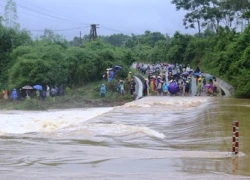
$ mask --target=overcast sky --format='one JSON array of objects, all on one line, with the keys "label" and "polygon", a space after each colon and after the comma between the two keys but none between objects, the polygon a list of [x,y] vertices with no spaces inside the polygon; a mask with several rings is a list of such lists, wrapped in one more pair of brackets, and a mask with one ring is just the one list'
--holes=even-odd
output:
[{"label": "overcast sky", "polygon": [[[175,6],[171,4],[171,0],[16,0],[20,26],[29,30],[30,30],[34,36],[40,34],[46,28],[53,30],[61,30],[56,33],[63,35],[69,39],[71,39],[75,36],[79,36],[80,31],[84,34],[88,34],[90,30],[89,25],[93,23],[99,24],[98,35],[104,35],[117,33],[132,34],[130,33],[140,34],[147,30],[154,31],[158,31],[171,36],[173,35],[175,31],[179,31],[183,33],[193,33],[197,31],[193,30],[187,30],[183,27],[182,20],[185,12],[181,11],[176,11]],[[7,0],[0,0],[0,14],[3,15],[5,5]]]}]

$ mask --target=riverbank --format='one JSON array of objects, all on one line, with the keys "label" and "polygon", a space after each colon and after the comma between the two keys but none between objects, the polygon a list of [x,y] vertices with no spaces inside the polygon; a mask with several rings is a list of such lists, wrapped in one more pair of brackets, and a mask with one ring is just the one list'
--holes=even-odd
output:
[{"label": "riverbank", "polygon": [[[79,108],[102,107],[112,107],[124,105],[124,104],[133,100],[133,97],[130,96],[128,91],[124,96],[119,95],[116,90],[116,82],[109,83],[102,81],[97,82],[89,83],[81,87],[72,89],[66,88],[65,96],[58,96],[54,98],[48,97],[43,100],[39,100],[34,97],[34,98],[16,101],[15,103],[10,100],[6,100],[0,99],[0,110],[37,110],[60,109]],[[100,88],[102,83],[106,83],[107,92],[106,97],[102,98],[100,96]]]}]

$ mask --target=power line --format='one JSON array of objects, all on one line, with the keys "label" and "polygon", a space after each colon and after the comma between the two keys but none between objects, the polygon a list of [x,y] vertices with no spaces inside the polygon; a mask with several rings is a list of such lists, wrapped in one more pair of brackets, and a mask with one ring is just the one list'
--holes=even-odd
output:
[{"label": "power line", "polygon": [[[25,6],[19,3],[18,2],[17,7],[23,10],[25,10],[36,14],[30,14],[26,12],[19,10],[18,10],[19,12],[27,15],[36,17],[42,19],[57,21],[62,21],[70,23],[78,24],[82,24],[91,26],[91,24],[87,23],[79,22],[71,20],[64,18],[63,17],[61,14],[54,12],[50,10],[37,5],[33,3],[31,3],[25,0],[19,0],[21,1],[38,8],[43,10],[44,11],[39,10],[35,10]],[[101,25],[103,26],[100,27],[106,30],[118,33],[120,33],[124,34],[124,33],[119,30],[118,30]],[[45,12],[46,11],[57,15],[52,15]],[[33,30],[36,31],[44,31],[42,30]],[[129,34],[130,33],[125,33],[125,34]],[[36,16],[39,15],[41,16]],[[78,28],[73,28],[76,29]],[[69,30],[71,30],[70,28]],[[57,16],[58,15],[60,16]]]},{"label": "power line", "polygon": [[40,14],[44,16],[45,16],[56,19],[64,21],[78,23],[78,24],[82,24],[86,25],[86,24],[79,22],[73,21],[59,17],[51,15],[48,14],[40,11],[35,11],[32,9],[19,4],[17,6],[22,9],[35,13]]},{"label": "power line", "polygon": [[[39,6],[33,3],[31,3],[25,0],[20,0],[28,4],[41,9],[44,10],[53,14],[56,14],[54,15],[48,14],[45,12],[43,11],[39,11],[39,10],[35,13],[39,12],[38,13],[44,14],[48,16],[50,16],[61,19],[61,20],[68,21],[81,24],[90,25],[90,23],[79,22],[72,20],[69,18],[63,18],[66,17],[61,14],[55,12],[46,8]],[[34,10],[27,7],[24,7],[32,11],[34,11]],[[21,6],[23,6],[22,4]],[[19,5],[20,7],[20,4]],[[56,15],[58,16],[55,16]]]},{"label": "power line", "polygon": [[104,26],[102,25],[100,28],[110,31],[123,34],[132,34],[130,33],[125,33],[119,30],[113,29],[114,28],[110,28],[106,26]]},{"label": "power line", "polygon": [[[88,26],[84,26],[86,27],[79,27],[66,29],[62,29],[52,30],[51,28],[51,31],[68,31],[80,29],[89,27],[88,28],[90,27]],[[35,32],[41,32],[45,30],[30,30],[28,31]]]},{"label": "power line", "polygon": [[[18,12],[28,15],[32,17],[36,17],[42,19],[56,21],[65,21],[69,23],[89,25],[90,26],[86,26],[86,27],[90,27],[92,25],[86,23],[74,21],[67,19],[63,18],[60,14],[52,11],[48,9],[44,8],[32,3],[28,2],[25,0],[20,0],[23,2],[27,3],[36,7],[42,9],[46,11],[48,11],[54,14],[60,15],[60,17],[59,17],[55,15],[47,14],[46,12],[39,10],[35,10],[25,6],[19,3],[18,5],[17,3],[17,7],[21,9],[20,11],[18,8]],[[100,27],[106,30],[118,33],[125,34],[119,30],[118,30],[101,25],[103,26]],[[76,28],[66,29],[62,29],[52,30],[55,31],[67,31],[74,30],[78,29],[85,28],[85,27],[78,27]],[[35,32],[40,32],[45,30],[29,30]],[[32,13],[32,14],[25,12],[28,11]],[[25,10],[26,11],[21,11],[21,10]],[[4,7],[3,5],[2,7]]]},{"label": "power line", "polygon": [[111,31],[115,32],[122,33],[121,31],[107,27],[108,26],[101,26],[101,28]]},{"label": "power line", "polygon": [[[29,13],[26,12],[18,9],[18,13],[28,15],[30,17],[42,19],[52,21],[56,21],[61,22],[65,20],[59,19],[51,19],[54,17],[50,18],[52,17],[45,17],[43,14],[39,16],[39,14],[37,15],[38,14],[33,14],[33,12]],[[66,23],[78,24],[80,23],[72,22],[68,22]],[[0,7],[2,7],[5,8],[3,7],[5,6],[0,4]]]},{"label": "power line", "polygon": [[32,5],[39,8],[49,12],[57,15],[62,16],[62,15],[57,13],[50,10],[37,5],[26,1],[24,0],[20,0],[30,5]]},{"label": "power line", "polygon": [[[62,22],[62,20],[54,19],[48,18],[50,17],[47,18],[43,16],[39,16],[34,14],[32,14],[22,11],[19,10],[18,13],[25,14],[26,15],[30,15],[28,16],[38,18],[51,21],[55,21]],[[77,23],[72,23],[75,24]],[[68,23],[70,23],[69,21]]]}]

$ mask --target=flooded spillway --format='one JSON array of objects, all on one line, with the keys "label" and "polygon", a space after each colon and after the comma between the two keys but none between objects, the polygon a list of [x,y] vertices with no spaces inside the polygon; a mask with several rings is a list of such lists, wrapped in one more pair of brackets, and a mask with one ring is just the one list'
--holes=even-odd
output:
[{"label": "flooded spillway", "polygon": [[[207,97],[147,97],[131,102],[119,107],[111,108],[74,109],[66,110],[54,110],[43,112],[6,111],[0,112],[0,163],[1,179],[112,179],[226,179],[232,179],[239,178],[246,179],[250,176],[249,161],[250,140],[249,131],[250,123],[248,119],[250,115],[249,107],[245,100],[222,99]],[[240,120],[240,153],[236,164],[231,157],[231,148],[232,122],[235,118]]]}]

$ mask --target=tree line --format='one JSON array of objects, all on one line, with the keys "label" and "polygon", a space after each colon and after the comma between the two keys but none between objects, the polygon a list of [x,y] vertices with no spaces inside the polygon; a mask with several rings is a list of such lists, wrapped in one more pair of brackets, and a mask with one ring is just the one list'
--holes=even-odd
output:
[{"label": "tree line", "polygon": [[117,47],[107,43],[105,43],[100,40],[84,43],[80,46],[75,47],[70,45],[68,41],[60,36],[49,30],[45,30],[44,34],[39,39],[33,40],[27,31],[7,28],[1,25],[0,28],[0,76],[1,88],[7,88],[11,89],[15,88],[19,88],[25,85],[31,85],[38,84],[45,85],[47,84],[52,86],[57,85],[63,85],[69,87],[77,87],[81,86],[85,83],[92,81],[101,80],[103,74],[107,68],[111,68],[116,65],[122,66],[123,70],[120,74],[121,78],[125,78],[129,70],[130,65],[134,62],[132,51],[124,47]]},{"label": "tree line", "polygon": [[[249,80],[250,74],[250,48],[249,44],[250,36],[250,27],[248,26],[249,16],[249,5],[248,0],[239,1],[235,0],[215,1],[217,0],[172,0],[177,9],[183,9],[188,11],[183,20],[185,26],[198,29],[197,34],[191,35],[177,32],[172,36],[158,32],[145,31],[144,33],[139,35],[133,34],[128,35],[120,33],[107,36],[101,36],[95,41],[90,42],[87,34],[83,38],[77,37],[70,41],[57,34],[50,30],[46,29],[41,37],[33,40],[29,31],[23,30],[18,27],[13,28],[5,26],[0,22],[0,88],[18,88],[27,84],[31,85],[36,84],[62,85],[70,87],[76,87],[84,85],[84,83],[102,79],[102,75],[108,67],[119,65],[123,67],[121,78],[126,78],[130,65],[134,62],[156,63],[161,62],[165,62],[183,64],[189,64],[195,69],[197,65],[204,71],[219,77],[235,87],[235,97],[250,98],[250,84]],[[246,24],[242,30],[236,26],[239,22]]]},{"label": "tree line", "polygon": [[[145,33],[140,35],[135,35],[115,34],[103,37],[98,37],[101,41],[118,47],[122,47],[130,50],[133,60],[139,62],[151,63],[153,64],[161,62],[165,62],[183,64],[190,64],[194,69],[198,66],[203,71],[214,75],[234,86],[235,90],[235,96],[241,98],[250,98],[250,83],[248,80],[250,77],[250,27],[248,24],[241,33],[234,28],[219,26],[217,30],[210,27],[199,33],[193,35],[177,32],[171,37],[158,32],[145,31]],[[69,43],[74,45],[74,40]],[[85,37],[86,41],[89,38]]]},{"label": "tree line", "polygon": [[198,28],[198,34],[201,34],[203,28],[211,28],[218,33],[220,26],[227,27],[233,29],[240,27],[240,28],[244,28],[245,25],[249,23],[250,19],[250,0],[172,0],[171,3],[175,5],[177,10],[183,10],[188,12],[184,15],[183,24],[186,28]]}]

